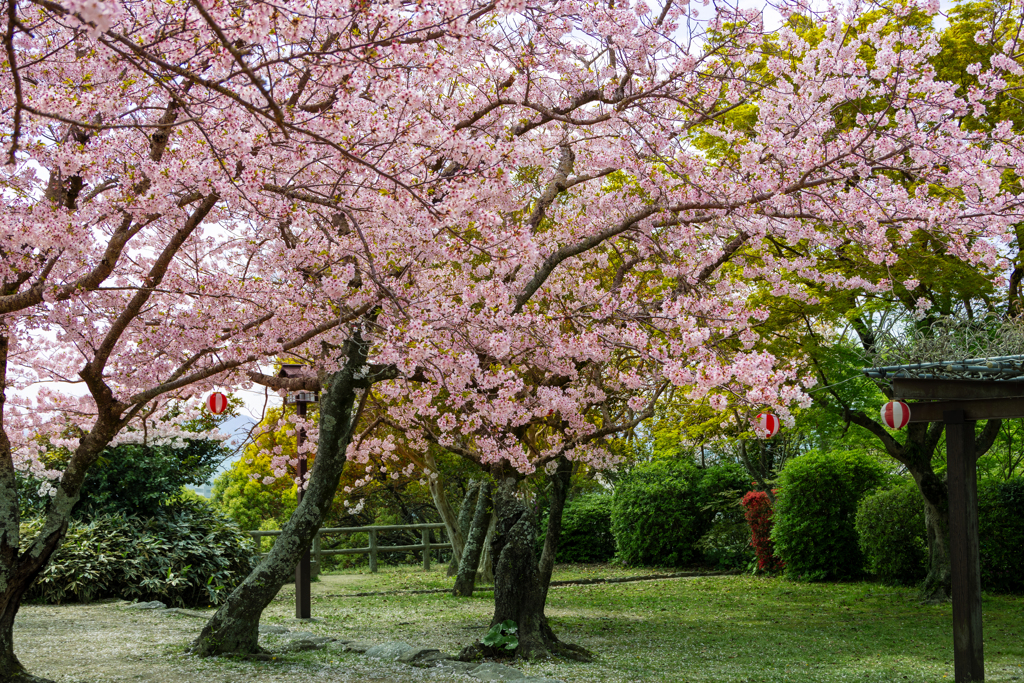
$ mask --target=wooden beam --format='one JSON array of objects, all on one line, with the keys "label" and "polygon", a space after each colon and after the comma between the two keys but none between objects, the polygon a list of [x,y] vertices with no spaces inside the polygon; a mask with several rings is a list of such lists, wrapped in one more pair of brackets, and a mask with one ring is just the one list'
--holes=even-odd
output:
[{"label": "wooden beam", "polygon": [[902,378],[894,378],[892,382],[893,398],[897,400],[965,400],[1024,397],[1024,381],[969,380]]},{"label": "wooden beam", "polygon": [[954,647],[954,683],[974,683],[984,681],[984,670],[980,573],[975,444],[975,423],[965,418],[964,411],[956,410],[944,413],[946,431],[948,499]]},{"label": "wooden beam", "polygon": [[992,398],[973,400],[955,400],[913,403],[909,404],[910,412],[910,422],[944,422],[944,412],[958,410],[964,412],[965,420],[973,421],[993,419],[1008,419],[1024,417],[1024,398]]}]

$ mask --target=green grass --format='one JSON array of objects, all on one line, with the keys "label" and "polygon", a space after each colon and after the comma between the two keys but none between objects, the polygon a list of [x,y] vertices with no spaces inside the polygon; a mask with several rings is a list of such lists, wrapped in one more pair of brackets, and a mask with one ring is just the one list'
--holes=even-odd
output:
[{"label": "green grass", "polygon": [[[952,681],[951,606],[919,605],[914,591],[871,584],[798,584],[777,578],[730,576],[552,588],[547,612],[560,638],[585,646],[597,654],[595,663],[518,663],[527,674],[552,676],[568,681],[662,681],[699,683],[818,682],[855,681],[869,683]],[[343,638],[382,642],[398,640],[453,652],[483,635],[490,619],[492,593],[480,590],[472,599],[455,599],[443,594],[341,597],[355,592],[411,590],[451,586],[442,569],[428,573],[411,568],[388,568],[378,574],[327,576],[314,587],[313,613],[320,618],[310,629]],[[1024,681],[1024,596],[984,596],[986,679],[991,683]],[[573,566],[556,569],[555,580],[644,573],[606,566],[597,568]],[[286,621],[293,613],[291,587],[286,587],[264,618],[265,622]],[[312,652],[299,657],[310,666],[330,666],[327,654]]]}]

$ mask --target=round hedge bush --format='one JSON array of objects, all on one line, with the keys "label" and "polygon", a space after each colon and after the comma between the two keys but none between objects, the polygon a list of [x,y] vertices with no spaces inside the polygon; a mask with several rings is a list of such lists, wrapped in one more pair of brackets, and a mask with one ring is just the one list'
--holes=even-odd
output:
[{"label": "round hedge bush", "polygon": [[685,460],[658,460],[638,464],[617,483],[612,505],[612,528],[620,560],[627,565],[658,565],[675,566],[688,565],[703,558],[697,543],[710,530],[722,504],[722,493],[735,490],[737,498],[748,482],[743,469],[735,465],[721,465],[702,469]]},{"label": "round hedge bush", "polygon": [[[159,600],[173,607],[219,605],[255,565],[255,547],[252,538],[204,503],[186,500],[166,508],[159,514],[149,518],[120,514],[98,515],[90,521],[72,521],[63,543],[30,589],[27,598],[47,603],[83,602],[112,597],[144,601]],[[21,524],[21,550],[25,550],[42,527],[43,519],[33,519]]]},{"label": "round hedge bush", "polygon": [[1024,592],[1024,477],[1002,482],[986,482],[978,487],[981,582],[984,590],[998,592]]},{"label": "round hedge bush", "polygon": [[879,578],[882,582],[893,585],[914,585],[923,580],[927,573],[928,555],[923,501],[915,483],[911,481],[899,487],[870,494],[864,497],[858,506],[855,522],[859,545],[864,557],[866,570]]},{"label": "round hedge bush", "polygon": [[850,450],[824,453],[814,451],[788,461],[780,474],[773,519],[772,537],[776,553],[785,564],[785,575],[790,578],[813,581],[856,578],[863,573],[863,557],[858,542],[854,521],[859,501],[869,492],[881,485],[886,477],[886,471],[876,459],[861,451]]},{"label": "round hedge bush", "polygon": [[563,512],[561,533],[557,553],[557,561],[565,563],[585,563],[606,562],[613,558],[616,550],[614,537],[611,530],[612,496],[604,493],[588,493],[577,497],[568,502]]}]

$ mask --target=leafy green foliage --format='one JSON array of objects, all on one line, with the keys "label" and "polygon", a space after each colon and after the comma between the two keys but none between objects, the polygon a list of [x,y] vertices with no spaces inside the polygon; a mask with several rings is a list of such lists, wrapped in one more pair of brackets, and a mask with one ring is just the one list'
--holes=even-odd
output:
[{"label": "leafy green foliage", "polygon": [[578,496],[567,503],[563,515],[561,535],[557,552],[557,561],[564,563],[588,563],[605,562],[613,558],[615,553],[615,539],[612,533],[612,496],[606,493],[593,492]]},{"label": "leafy green foliage", "polygon": [[721,493],[732,490],[742,491],[747,484],[746,473],[737,465],[719,465],[703,469],[688,461],[672,460],[656,460],[637,464],[619,483],[615,491],[612,508],[612,527],[621,561],[631,565],[684,565],[701,559],[701,553],[696,544],[711,528],[721,504]]},{"label": "leafy green foliage", "polygon": [[[219,605],[254,566],[254,546],[251,538],[205,504],[183,499],[162,510],[160,514],[147,518],[122,514],[99,514],[88,521],[73,521],[62,544],[28,593],[27,598],[53,604],[116,597],[125,599],[158,600],[174,606]],[[32,519],[21,524],[21,551],[25,550],[42,528],[42,519]]]},{"label": "leafy green foliage", "polygon": [[747,569],[756,558],[751,545],[751,535],[749,527],[741,511],[737,510],[719,514],[713,523],[710,530],[700,539],[696,545],[703,555],[705,562],[723,569]]},{"label": "leafy green foliage", "polygon": [[899,487],[874,493],[864,497],[858,506],[855,521],[859,544],[864,557],[866,570],[877,576],[884,582],[891,585],[913,585],[923,580],[927,573],[927,548],[923,501],[914,482],[910,481]]},{"label": "leafy green foliage", "polygon": [[483,645],[499,649],[514,650],[518,647],[517,628],[516,622],[512,620],[507,620],[499,624],[494,625],[480,641]]},{"label": "leafy green foliage", "polygon": [[74,514],[86,519],[102,515],[116,514],[150,516],[157,514],[164,503],[175,496],[186,485],[200,485],[206,481],[226,455],[226,450],[220,442],[209,440],[189,440],[185,448],[155,447],[133,444],[124,444],[108,451],[96,465],[89,470]]},{"label": "leafy green foliage", "polygon": [[1024,477],[1004,482],[989,482],[979,487],[979,521],[981,580],[983,589],[998,592],[1024,592],[1024,502]]},{"label": "leafy green foliage", "polygon": [[864,495],[881,485],[886,478],[886,471],[876,459],[859,450],[824,452],[816,451],[789,461],[781,472],[774,510],[774,525],[772,533],[776,554],[784,561],[786,577],[813,581],[854,578],[862,574],[863,560],[854,523],[858,503]]}]

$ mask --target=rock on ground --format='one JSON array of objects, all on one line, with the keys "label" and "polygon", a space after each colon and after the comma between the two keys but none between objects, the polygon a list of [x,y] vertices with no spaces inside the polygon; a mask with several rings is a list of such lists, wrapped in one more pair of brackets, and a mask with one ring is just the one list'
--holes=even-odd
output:
[{"label": "rock on ground", "polygon": [[407,652],[415,648],[403,642],[396,641],[394,642],[386,643],[372,647],[365,651],[365,656],[371,658],[377,658],[392,661],[397,659]]}]

